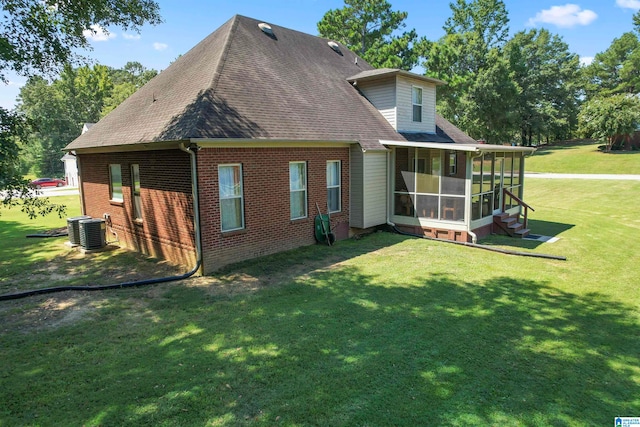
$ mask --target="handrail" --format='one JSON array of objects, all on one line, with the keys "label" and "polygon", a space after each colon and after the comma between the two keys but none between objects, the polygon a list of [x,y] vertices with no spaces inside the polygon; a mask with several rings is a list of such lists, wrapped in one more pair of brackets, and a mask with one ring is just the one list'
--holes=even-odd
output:
[{"label": "handrail", "polygon": [[[536,210],[521,199],[506,188],[503,188],[503,193],[505,196],[507,195],[517,202],[518,205],[524,207],[524,215],[523,213],[524,220],[523,222],[524,228],[528,228],[528,209],[534,211]],[[506,210],[506,197],[503,197],[502,204],[502,211],[505,212]],[[520,216],[520,211],[518,214],[518,221]]]}]

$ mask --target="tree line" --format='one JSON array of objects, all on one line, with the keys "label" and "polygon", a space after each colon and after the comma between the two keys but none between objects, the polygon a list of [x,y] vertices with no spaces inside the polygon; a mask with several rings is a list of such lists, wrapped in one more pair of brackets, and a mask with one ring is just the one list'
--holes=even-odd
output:
[{"label": "tree line", "polygon": [[561,37],[545,29],[534,29],[518,32],[509,38],[509,14],[503,0],[456,0],[450,3],[451,15],[442,26],[446,34],[438,40],[432,41],[418,35],[415,29],[406,29],[407,12],[395,11],[387,0],[345,0],[343,8],[328,11],[317,25],[321,36],[341,41],[375,67],[391,67],[411,70],[421,66],[425,74],[448,82],[437,90],[437,108],[439,113],[476,139],[492,143],[516,143],[527,146],[577,137],[591,137],[607,140],[607,148],[612,149],[615,135],[627,135],[620,141],[622,146],[640,123],[640,102],[637,95],[640,90],[640,11],[633,16],[634,31],[621,34],[606,51],[598,54],[590,65],[582,67],[577,54],[571,52]]},{"label": "tree line", "polygon": [[20,139],[22,154],[19,160],[19,171],[24,174],[30,173],[41,176],[62,176],[64,172],[61,160],[63,148],[80,135],[84,123],[95,123],[115,108],[149,80],[159,73],[153,69],[148,69],[138,62],[129,62],[122,68],[118,69],[101,65],[74,67],[66,65],[58,77],[50,81],[38,75],[31,76],[21,89],[18,97],[17,112],[28,119],[30,125],[30,131]]}]

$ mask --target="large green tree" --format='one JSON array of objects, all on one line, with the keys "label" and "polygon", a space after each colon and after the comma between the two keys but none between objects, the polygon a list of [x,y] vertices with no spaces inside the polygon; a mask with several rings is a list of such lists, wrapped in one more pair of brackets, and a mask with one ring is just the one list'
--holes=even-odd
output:
[{"label": "large green tree", "polygon": [[373,66],[380,68],[386,67],[410,70],[417,64],[417,58],[413,48],[418,39],[417,33],[414,29],[400,33],[406,26],[405,22],[408,12],[393,11],[390,3],[385,0],[345,0],[345,6],[340,9],[333,9],[328,11],[317,25],[320,36],[338,41],[357,53]]},{"label": "large green tree", "polygon": [[577,127],[578,101],[580,93],[579,76],[580,68],[578,56],[570,52],[568,46],[561,38],[544,29],[535,30],[517,32],[504,48],[511,72],[511,76],[518,91],[515,108],[517,126],[522,145],[532,145],[534,138],[538,143],[542,138],[551,139],[561,139],[569,137]]},{"label": "large green tree", "polygon": [[606,150],[610,151],[616,138],[623,135],[623,141],[628,140],[640,124],[640,100],[636,95],[626,94],[617,94],[609,96],[594,98],[586,102],[583,106],[579,115],[581,131],[587,136],[606,141]]},{"label": "large green tree", "polygon": [[591,64],[583,69],[586,95],[588,99],[600,96],[607,96],[622,93],[640,93],[640,42],[636,33],[628,32],[615,39],[605,51],[597,54]]},{"label": "large green tree", "polygon": [[[482,138],[492,142],[502,142],[507,138],[511,120],[510,113],[513,108],[514,90],[502,57],[502,50],[508,35],[508,13],[502,0],[458,0],[450,5],[452,14],[443,27],[446,33],[441,39],[435,42],[422,41],[418,48],[427,75],[444,80],[449,84],[438,89],[438,111],[477,139]],[[481,99],[484,104],[478,106]]]},{"label": "large green tree", "polygon": [[4,78],[4,72],[9,69],[21,75],[31,75],[37,73],[54,74],[60,71],[64,65],[81,59],[75,52],[79,49],[89,49],[90,45],[85,35],[87,31],[96,32],[113,26],[137,32],[144,23],[159,24],[161,20],[158,3],[152,0],[76,0],[70,1],[48,0],[0,0],[2,11],[0,15],[0,78]]}]

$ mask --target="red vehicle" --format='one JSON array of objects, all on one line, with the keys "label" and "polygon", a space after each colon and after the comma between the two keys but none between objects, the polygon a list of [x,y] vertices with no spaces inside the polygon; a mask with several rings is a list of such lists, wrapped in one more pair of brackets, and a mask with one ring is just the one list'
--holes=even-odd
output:
[{"label": "red vehicle", "polygon": [[54,178],[39,178],[30,182],[31,186],[37,188],[35,189],[40,189],[44,187],[58,187],[65,186],[66,184],[65,180]]}]

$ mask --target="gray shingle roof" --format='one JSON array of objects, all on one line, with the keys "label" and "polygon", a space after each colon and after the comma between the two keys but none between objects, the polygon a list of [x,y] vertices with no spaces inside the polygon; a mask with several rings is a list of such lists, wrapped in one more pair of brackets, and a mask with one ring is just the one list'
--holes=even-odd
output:
[{"label": "gray shingle roof", "polygon": [[404,132],[399,132],[404,136],[407,141],[418,142],[454,143],[469,144],[474,144],[478,142],[475,140],[438,114],[436,114],[436,133],[426,133]]},{"label": "gray shingle roof", "polygon": [[273,25],[274,38],[263,33],[258,26],[260,21],[236,15],[167,68],[94,126],[67,146],[67,150],[204,138],[270,139],[333,141],[358,141],[365,149],[384,149],[379,140],[405,140],[352,85],[346,78],[374,69],[363,60],[341,45],[339,54],[327,44],[328,40]]}]

